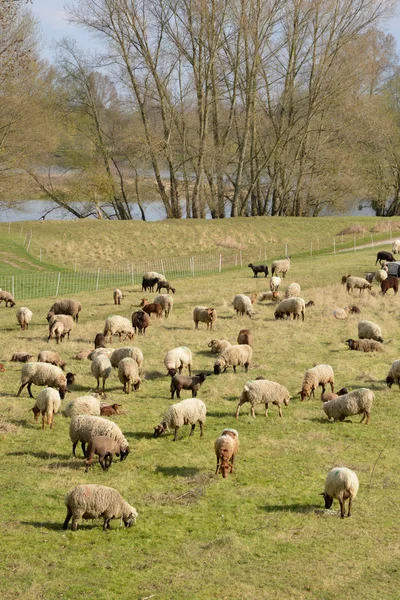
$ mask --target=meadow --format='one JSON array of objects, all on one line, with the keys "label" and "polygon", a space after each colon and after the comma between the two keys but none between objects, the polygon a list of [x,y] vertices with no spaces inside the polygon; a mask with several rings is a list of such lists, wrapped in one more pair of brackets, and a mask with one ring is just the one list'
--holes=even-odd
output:
[{"label": "meadow", "polygon": [[[84,307],[70,341],[47,344],[46,312],[55,298],[29,300],[34,319],[28,331],[19,331],[14,310],[0,306],[1,359],[7,371],[0,374],[1,525],[2,549],[0,560],[3,599],[152,598],[156,600],[283,598],[333,600],[345,595],[363,599],[399,598],[399,484],[398,453],[400,408],[398,387],[386,388],[385,379],[392,362],[398,358],[400,300],[390,292],[382,299],[375,284],[373,292],[350,301],[360,307],[362,317],[381,324],[386,350],[378,354],[351,353],[343,341],[357,335],[357,314],[339,322],[332,317],[333,308],[346,306],[350,300],[339,280],[343,274],[361,275],[374,267],[376,252],[371,248],[352,253],[294,257],[285,284],[297,280],[306,301],[313,299],[315,307],[307,309],[305,322],[274,321],[272,303],[256,304],[254,319],[235,317],[231,303],[235,294],[268,291],[270,278],[253,279],[249,268],[175,281],[174,310],[168,319],[152,320],[145,337],[136,336],[134,342],[144,353],[145,379],[139,391],[124,395],[115,370],[106,385],[107,401],[121,403],[127,413],[114,418],[130,442],[131,453],[125,462],[115,462],[107,473],[97,463],[85,474],[81,451],[73,458],[68,432],[69,420],[57,414],[54,429],[42,431],[29,409],[34,405],[26,390],[16,399],[21,364],[9,362],[14,351],[58,350],[78,377],[67,400],[95,388],[89,361],[73,361],[74,353],[89,347],[109,314],[130,316],[144,295],[138,286],[124,288],[125,298],[118,309],[112,304],[112,290],[74,294]],[[171,401],[163,358],[169,348],[187,344],[194,354],[194,372],[210,373],[198,394],[208,408],[204,437],[198,431],[189,439],[189,427],[182,428],[175,444],[172,433],[153,440],[152,433]],[[321,410],[319,396],[301,403],[298,395],[305,370],[317,363],[330,363],[335,371],[336,387],[370,387],[376,395],[369,426],[360,425],[358,415],[351,422],[329,423]],[[136,525],[126,530],[113,520],[111,532],[102,532],[101,521],[83,521],[78,532],[61,530],[66,511],[63,500],[66,492],[78,483],[99,483],[116,488],[140,513]],[[285,385],[293,396],[281,419],[273,405],[266,419],[260,406],[253,421],[248,405],[243,405],[238,421],[233,417],[244,382],[260,375]],[[228,371],[218,376],[211,374],[215,358],[206,345],[214,337],[235,342],[240,328],[249,327],[255,336],[253,361],[248,373]],[[340,520],[336,501],[332,511],[324,511],[321,494],[328,469],[341,465],[355,469],[361,482],[351,518]],[[214,440],[225,427],[235,427],[241,436],[235,472],[225,480],[215,474]],[[215,306],[219,317],[212,332],[194,329],[192,311],[195,305]],[[113,340],[113,347],[126,345]]]}]

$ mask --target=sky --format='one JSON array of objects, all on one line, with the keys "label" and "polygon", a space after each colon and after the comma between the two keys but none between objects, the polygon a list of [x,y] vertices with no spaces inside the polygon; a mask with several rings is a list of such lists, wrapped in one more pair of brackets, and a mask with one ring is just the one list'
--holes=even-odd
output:
[{"label": "sky", "polygon": [[[69,24],[66,18],[66,13],[63,7],[65,0],[33,0],[32,11],[40,19],[43,38],[43,55],[47,60],[52,60],[54,53],[53,44],[65,37],[70,37],[76,39],[80,47],[86,50],[95,50],[99,48],[99,45],[95,38],[82,28]],[[385,31],[392,33],[396,40],[398,53],[400,56],[400,9],[399,16],[391,19],[384,27]]]}]

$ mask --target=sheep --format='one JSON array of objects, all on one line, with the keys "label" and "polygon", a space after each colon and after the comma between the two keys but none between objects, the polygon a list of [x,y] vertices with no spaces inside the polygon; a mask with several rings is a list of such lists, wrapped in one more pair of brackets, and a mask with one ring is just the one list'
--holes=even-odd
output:
[{"label": "sheep", "polygon": [[17,352],[12,355],[11,360],[13,362],[28,362],[33,360],[35,358],[32,354],[24,352]]},{"label": "sheep", "polygon": [[375,397],[373,391],[367,388],[360,388],[340,397],[324,403],[323,405],[323,409],[329,420],[332,419],[335,421],[342,421],[348,416],[362,414],[363,416],[360,423],[363,423],[365,419],[365,424],[369,423],[371,408]]},{"label": "sheep", "polygon": [[384,269],[380,269],[376,271],[374,275],[375,280],[380,284],[388,278],[388,274],[386,270]]},{"label": "sheep", "polygon": [[393,289],[395,296],[398,292],[398,278],[395,276],[388,276],[386,280],[382,281],[381,286],[381,292],[384,296],[389,289]]},{"label": "sheep", "polygon": [[110,361],[113,368],[118,368],[120,361],[125,358],[129,357],[136,361],[138,368],[141,369],[144,359],[143,354],[140,348],[131,346],[126,346],[117,349],[113,351],[110,357]]},{"label": "sheep", "polygon": [[390,262],[394,262],[395,260],[394,256],[389,252],[387,251],[380,251],[377,253],[377,257],[375,265],[376,265],[379,261],[382,266],[382,261]]},{"label": "sheep", "polygon": [[352,350],[364,352],[380,352],[384,350],[382,344],[377,341],[369,339],[361,339],[357,340],[349,339],[344,343],[347,343],[351,351]]},{"label": "sheep", "polygon": [[[80,441],[83,454],[85,457],[85,446],[94,436],[107,436],[119,443],[121,448],[122,453],[129,453],[129,443],[123,435],[119,427],[113,422],[98,416],[86,415],[78,415],[71,418],[69,429],[69,433],[72,444],[72,452],[75,457],[75,448]],[[120,455],[122,461],[123,454]]]},{"label": "sheep", "polygon": [[352,294],[355,289],[359,289],[359,296],[366,289],[370,291],[372,290],[372,283],[369,283],[366,279],[358,277],[348,276],[345,283],[348,294],[352,290]]},{"label": "sheep", "polygon": [[114,351],[114,349],[112,348],[101,348],[101,347],[91,351],[88,355],[87,358],[92,361],[96,359],[97,357],[102,355],[107,357],[110,358]]},{"label": "sheep", "polygon": [[76,360],[86,360],[91,353],[93,351],[90,349],[83,349],[73,356],[73,359]]},{"label": "sheep", "polygon": [[108,336],[110,344],[112,340],[112,336],[118,334],[119,340],[121,341],[123,335],[125,340],[127,339],[134,340],[134,333],[133,328],[129,319],[117,315],[113,315],[106,318],[103,334],[104,336]]},{"label": "sheep", "polygon": [[51,339],[56,338],[57,346],[61,340],[62,342],[65,336],[65,331],[64,326],[62,322],[56,321],[49,328],[49,335],[47,341],[48,343]]},{"label": "sheep", "polygon": [[297,297],[293,297],[281,301],[278,306],[275,310],[274,315],[275,319],[282,319],[285,317],[289,317],[289,319],[292,314],[294,320],[302,318],[302,321],[304,321],[305,315],[305,302],[303,298]]},{"label": "sheep", "polygon": [[281,278],[276,276],[272,276],[270,280],[270,291],[273,292],[277,292],[280,284],[281,284]]},{"label": "sheep", "polygon": [[152,278],[148,278],[148,279],[143,277],[142,282],[142,291],[148,291],[146,290],[153,292],[154,288],[154,286],[158,284],[159,280],[159,278],[158,277]]},{"label": "sheep", "polygon": [[123,294],[120,289],[116,288],[115,290],[114,288],[113,296],[114,304],[116,305],[120,305],[123,298],[124,297]]},{"label": "sheep", "polygon": [[114,455],[121,456],[121,461],[127,457],[128,452],[122,453],[120,445],[115,441],[106,436],[95,436],[89,442],[86,453],[86,458],[84,462],[86,467],[84,472],[88,472],[88,468],[92,465],[95,455],[98,455],[100,464],[103,470],[108,470],[112,463]]},{"label": "sheep", "polygon": [[164,287],[166,289],[168,293],[171,292],[174,294],[176,291],[176,289],[172,287],[170,283],[167,281],[158,281],[157,286],[157,293],[161,291]]},{"label": "sheep", "polygon": [[400,252],[400,240],[398,239],[397,239],[393,241],[392,248],[392,254],[399,254]]},{"label": "sheep", "polygon": [[33,398],[31,390],[32,383],[38,386],[47,386],[57,388],[60,394],[60,398],[63,399],[68,391],[67,388],[67,380],[61,368],[47,363],[37,362],[28,362],[21,367],[21,384],[16,397],[19,397],[24,387],[27,386],[28,392],[30,397]]},{"label": "sheep", "polygon": [[246,329],[243,329],[239,331],[239,332],[237,340],[237,344],[241,345],[243,344],[251,346],[253,346],[254,340],[254,338],[250,330]]},{"label": "sheep", "polygon": [[76,374],[69,372],[66,375],[67,385],[72,385],[75,383],[76,379]]},{"label": "sheep", "polygon": [[137,331],[141,335],[145,335],[146,328],[150,325],[150,318],[148,314],[141,310],[132,313],[131,317],[132,325],[134,329],[135,335]]},{"label": "sheep", "polygon": [[299,284],[294,282],[290,284],[287,288],[285,292],[285,298],[298,297],[301,292],[301,288]]},{"label": "sheep", "polygon": [[315,302],[311,300],[309,301],[305,304],[305,308],[307,308],[315,306]]},{"label": "sheep", "polygon": [[45,422],[46,420],[51,430],[53,427],[53,423],[54,415],[58,413],[61,405],[61,400],[59,392],[55,389],[51,387],[47,387],[38,394],[34,407],[32,409],[34,415],[34,419],[37,423],[39,414],[42,413],[42,429],[45,429]]},{"label": "sheep", "polygon": [[[372,284],[375,277],[375,272],[366,272],[364,277],[368,282]],[[344,282],[342,281],[342,283],[346,283]]]},{"label": "sheep", "polygon": [[105,383],[106,379],[110,376],[112,370],[112,366],[109,358],[104,355],[101,355],[92,361],[91,367],[91,371],[97,381],[97,390],[101,389],[100,388],[100,377],[103,382],[103,386],[102,391],[105,392]]},{"label": "sheep", "polygon": [[143,278],[149,279],[153,278],[157,278],[161,281],[166,281],[165,277],[164,275],[157,272],[146,272],[143,274]]},{"label": "sheep", "polygon": [[210,348],[212,354],[219,354],[225,349],[231,347],[231,345],[229,341],[225,340],[213,339],[208,343],[208,347]]},{"label": "sheep", "polygon": [[100,332],[101,333],[97,333],[95,337],[94,342],[95,349],[99,348],[103,348],[105,347],[106,341],[104,334]]},{"label": "sheep", "polygon": [[339,499],[342,520],[345,516],[345,503],[348,498],[348,510],[347,517],[351,517],[351,510],[352,500],[356,497],[359,487],[359,481],[355,472],[345,467],[334,467],[328,474],[325,481],[324,493],[320,494],[324,497],[326,509],[330,509],[334,498]]},{"label": "sheep", "polygon": [[213,323],[215,323],[217,319],[217,314],[215,309],[207,307],[200,306],[196,306],[193,311],[193,319],[195,324],[195,328],[198,329],[199,322],[207,324],[207,331],[209,328],[212,330]]},{"label": "sheep", "polygon": [[347,318],[350,313],[355,314],[353,313],[358,313],[361,311],[355,306],[347,306],[342,309],[343,308],[338,308],[334,309],[333,313],[332,313],[335,318],[339,320],[343,320]]},{"label": "sheep", "polygon": [[15,306],[15,301],[13,295],[9,292],[0,290],[0,305],[3,300],[4,300],[6,308],[7,307],[10,305],[10,309],[11,308]]},{"label": "sheep", "polygon": [[49,311],[47,315],[48,322],[53,315],[70,315],[76,323],[78,322],[79,314],[82,309],[82,305],[79,301],[70,299],[62,299],[56,301],[52,306]]},{"label": "sheep", "polygon": [[[48,324],[49,326],[49,333],[55,323],[62,323],[64,327],[64,338],[66,334],[70,339],[70,333],[74,326],[74,321],[71,315],[58,314],[52,316],[49,320]],[[50,340],[50,335],[49,338]]]},{"label": "sheep", "polygon": [[277,275],[281,273],[283,278],[285,278],[286,274],[290,268],[290,257],[286,255],[285,259],[273,261],[271,267],[271,274],[272,276]]},{"label": "sheep", "polygon": [[22,307],[17,311],[16,315],[17,321],[20,326],[22,330],[28,329],[30,323],[32,319],[33,314],[31,310],[26,307]]},{"label": "sheep", "polygon": [[337,393],[331,392],[326,392],[322,393],[321,398],[321,402],[325,402],[338,398],[338,397],[346,394],[350,392],[349,391],[348,388],[341,388]]},{"label": "sheep", "polygon": [[258,277],[258,273],[264,273],[265,279],[268,275],[268,266],[266,265],[254,265],[252,263],[248,264],[248,267],[252,269],[254,275],[254,279]]},{"label": "sheep", "polygon": [[111,405],[105,403],[101,403],[100,406],[100,416],[110,416],[122,414],[119,410],[122,406],[123,405],[115,403]]},{"label": "sheep", "polygon": [[325,387],[329,382],[331,389],[334,393],[334,373],[332,367],[327,364],[320,364],[306,370],[303,380],[301,392],[299,392],[302,402],[308,397],[315,396],[315,390],[321,385],[323,394],[325,391]]},{"label": "sheep", "polygon": [[79,415],[87,415],[100,416],[100,405],[99,398],[92,395],[88,395],[84,396],[80,396],[68,402],[64,407],[62,411],[62,417],[73,417]]},{"label": "sheep", "polygon": [[278,293],[280,292],[274,291],[268,291],[270,292],[261,293],[259,297],[259,302],[266,301],[272,301],[274,302],[279,301],[282,299],[281,294]]},{"label": "sheep", "polygon": [[235,418],[239,417],[240,408],[244,403],[249,402],[251,405],[251,414],[254,419],[255,417],[255,407],[259,404],[265,404],[265,416],[268,416],[268,406],[270,402],[278,407],[279,416],[282,417],[281,405],[284,404],[288,406],[291,395],[286,388],[279,383],[263,379],[264,380],[247,381],[245,385],[237,407]]},{"label": "sheep", "polygon": [[161,294],[156,297],[152,303],[161,305],[165,313],[165,317],[167,318],[172,310],[173,306],[173,299],[170,295],[166,294]]},{"label": "sheep", "polygon": [[370,321],[363,320],[358,322],[358,337],[361,339],[371,339],[375,340],[379,342],[383,342],[382,333],[380,326]]},{"label": "sheep", "polygon": [[139,374],[139,369],[136,360],[130,357],[126,357],[121,360],[118,365],[118,374],[120,382],[123,384],[123,392],[129,394],[131,389],[131,384],[135,391],[139,389],[141,381]]},{"label": "sheep", "polygon": [[386,383],[389,389],[390,388],[391,388],[394,383],[398,384],[400,389],[400,360],[397,360],[393,362],[393,363],[386,378]]},{"label": "sheep", "polygon": [[163,307],[161,304],[155,303],[149,303],[147,299],[143,298],[140,303],[142,310],[150,316],[152,314],[156,314],[157,318],[162,318],[163,311]]},{"label": "sheep", "polygon": [[182,346],[168,351],[164,359],[164,364],[167,369],[167,375],[174,376],[179,372],[180,375],[184,367],[188,368],[189,375],[191,376],[191,371],[193,359],[192,357],[192,353],[188,347]]},{"label": "sheep", "polygon": [[230,433],[236,430],[224,430],[224,433],[215,440],[214,447],[217,460],[217,464],[215,474],[216,475],[220,472],[225,479],[229,471],[231,474],[233,471],[234,460],[237,453],[239,444],[238,435],[237,431],[235,436]]},{"label": "sheep", "polygon": [[248,345],[232,345],[231,347],[224,350],[214,363],[214,374],[218,375],[222,372],[224,373],[228,366],[232,366],[235,374],[236,372],[236,367],[243,364],[245,372],[247,372],[252,358],[252,348]]},{"label": "sheep", "polygon": [[37,362],[39,362],[48,363],[59,367],[64,370],[66,365],[66,362],[62,359],[58,353],[50,351],[46,351],[44,350],[40,352],[39,353],[37,357]]},{"label": "sheep", "polygon": [[239,315],[241,316],[246,315],[251,318],[254,313],[252,304],[251,299],[247,296],[243,294],[237,294],[233,300],[233,306],[237,316]]},{"label": "sheep", "polygon": [[207,376],[205,373],[200,373],[199,375],[191,377],[190,376],[176,375],[171,379],[170,392],[171,390],[171,399],[173,399],[175,392],[178,399],[180,399],[180,393],[182,389],[192,391],[192,397],[196,397],[198,391],[205,380]]},{"label": "sheep", "polygon": [[166,430],[171,428],[175,430],[173,441],[176,441],[179,428],[184,425],[189,424],[191,425],[191,429],[189,437],[193,434],[197,421],[200,427],[200,436],[203,436],[203,426],[205,422],[207,409],[205,403],[201,400],[197,398],[191,398],[189,399],[183,400],[178,403],[171,405],[164,416],[163,421],[155,427],[153,437],[157,438]]},{"label": "sheep", "polygon": [[63,529],[66,530],[72,517],[72,531],[78,530],[78,523],[81,518],[86,519],[92,519],[103,517],[104,521],[103,526],[104,531],[110,528],[110,520],[115,518],[123,521],[126,527],[130,527],[136,520],[138,516],[137,510],[126,502],[117,490],[109,487],[96,484],[88,484],[84,485],[80,484],[71,489],[67,494],[64,501],[67,508],[67,513],[66,518],[63,524]]}]

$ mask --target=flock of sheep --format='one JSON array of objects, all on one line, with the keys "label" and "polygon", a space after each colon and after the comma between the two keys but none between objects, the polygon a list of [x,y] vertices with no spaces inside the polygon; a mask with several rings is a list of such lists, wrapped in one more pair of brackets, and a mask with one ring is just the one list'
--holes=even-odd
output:
[{"label": "flock of sheep", "polygon": [[[94,393],[63,401],[75,379],[75,373],[64,373],[65,362],[56,351],[40,351],[36,362],[30,353],[16,352],[11,360],[23,362],[18,397],[26,386],[32,398],[31,385],[46,386],[39,392],[32,410],[36,421],[42,414],[42,427],[53,427],[54,415],[60,412],[71,419],[69,431],[74,457],[77,444],[81,444],[87,470],[97,455],[101,466],[105,471],[111,466],[114,455],[123,460],[129,455],[129,443],[116,423],[105,418],[120,414],[120,405],[102,402],[107,381],[114,368],[126,394],[138,389],[144,376],[143,367],[144,357],[140,348],[133,346],[112,349],[105,346],[115,335],[122,341],[133,340],[136,332],[144,336],[154,314],[156,318],[168,317],[173,308],[173,298],[169,293],[158,295],[152,303],[143,297],[140,310],[133,313],[131,319],[117,315],[107,317],[103,331],[95,336],[95,350],[83,351],[74,357],[78,360],[89,358],[97,387]],[[176,395],[180,401],[170,406],[161,421],[154,429],[153,437],[157,438],[168,430],[173,430],[175,442],[181,426],[191,425],[190,437],[198,424],[202,436],[208,407],[196,395],[207,377],[206,373],[192,375],[193,355],[188,347],[182,346],[168,350],[163,363],[171,379],[171,400]],[[322,388],[323,409],[329,420],[342,421],[349,416],[360,414],[368,425],[375,394],[365,387],[350,391],[345,388],[334,394],[334,373],[331,365],[319,364],[306,370],[299,394],[301,401],[313,396],[318,388]],[[77,529],[79,518],[89,519],[103,516],[105,530],[112,518],[121,518],[127,527],[135,522],[138,513],[135,508],[126,503],[116,490],[100,485],[78,485],[66,495],[67,514],[64,529],[72,517],[72,530]],[[300,297],[301,289],[297,282],[287,286],[284,299],[279,290],[282,280],[290,269],[290,258],[273,262],[270,291],[260,295],[237,294],[232,301],[237,315],[252,317],[254,303],[268,299],[276,303],[275,319],[291,318],[304,320],[305,309],[314,305]],[[212,339],[208,345],[211,353],[218,355],[213,366],[213,375],[219,375],[232,366],[234,373],[240,365],[247,372],[252,360],[253,335],[249,329],[241,329],[235,346],[223,339]],[[276,405],[282,418],[282,405],[288,406],[292,396],[286,387],[277,382],[260,377],[245,383],[236,410],[237,419],[243,404],[249,403],[253,419],[258,405],[264,405],[266,417],[270,403]],[[348,517],[351,513],[351,503],[358,490],[357,474],[342,466],[331,470],[326,478],[324,495],[326,508],[330,508],[334,498],[339,500],[342,518],[345,514],[344,503],[349,500]],[[78,322],[82,306],[78,301],[67,299],[55,302],[47,314],[49,327],[48,341],[54,339],[58,345],[68,338]],[[239,433],[235,429],[225,428],[214,444],[217,462],[216,471],[224,477],[233,471],[234,460],[239,448]],[[380,326],[362,319],[358,325],[358,340],[347,340],[350,349],[367,352],[380,350],[383,340]],[[196,306],[193,310],[193,320],[196,329],[203,323],[210,332],[218,317],[214,307]],[[157,289],[175,293],[175,289],[161,274],[150,272],[143,275],[142,291]],[[371,289],[372,283],[366,278],[345,276],[342,281],[349,291]],[[22,330],[27,330],[33,316],[31,309],[24,307],[17,309],[17,320]],[[400,359],[392,365],[386,380],[389,387],[395,383],[400,384]],[[333,316],[337,319],[346,319],[349,314],[361,312],[356,306],[334,309]],[[259,273],[268,276],[268,266],[248,264],[256,278]],[[0,299],[12,308],[16,303],[11,294],[0,290]],[[120,289],[113,292],[114,304],[119,307],[124,296]],[[387,274],[384,267],[374,274],[375,280],[385,282]],[[192,398],[180,400],[181,390],[191,391]],[[181,375],[184,368],[188,370],[188,375]],[[329,384],[331,392],[324,391]]]}]

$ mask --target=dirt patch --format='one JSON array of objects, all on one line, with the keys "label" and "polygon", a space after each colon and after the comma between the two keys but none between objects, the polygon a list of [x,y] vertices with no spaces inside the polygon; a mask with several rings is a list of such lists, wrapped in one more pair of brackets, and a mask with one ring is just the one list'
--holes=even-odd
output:
[{"label": "dirt patch", "polygon": [[7,421],[4,417],[5,416],[0,416],[0,435],[5,434],[15,434],[19,433],[20,428],[17,426]]}]

